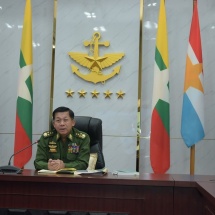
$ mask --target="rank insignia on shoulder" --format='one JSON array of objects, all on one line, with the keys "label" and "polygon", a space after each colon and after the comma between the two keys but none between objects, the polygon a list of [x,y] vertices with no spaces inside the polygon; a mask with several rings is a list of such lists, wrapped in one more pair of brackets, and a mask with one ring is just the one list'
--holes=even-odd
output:
[{"label": "rank insignia on shoulder", "polygon": [[48,131],[43,133],[43,137],[46,138],[54,135],[54,132],[52,131]]},{"label": "rank insignia on shoulder", "polygon": [[77,137],[82,138],[80,139],[84,139],[86,136],[86,134],[79,132],[81,133],[76,133]]},{"label": "rank insignia on shoulder", "polygon": [[86,135],[82,133],[81,136],[83,139],[87,136]]}]

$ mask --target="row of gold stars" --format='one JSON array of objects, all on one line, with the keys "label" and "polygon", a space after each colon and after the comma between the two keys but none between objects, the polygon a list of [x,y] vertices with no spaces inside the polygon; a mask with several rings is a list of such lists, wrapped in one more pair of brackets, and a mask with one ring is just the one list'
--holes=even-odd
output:
[{"label": "row of gold stars", "polygon": [[[96,90],[94,90],[92,91],[91,92],[92,98],[98,98],[99,95],[101,93]],[[103,94],[104,94],[105,98],[111,98],[112,93],[113,94],[110,90],[106,90]],[[69,89],[66,91],[65,92],[67,95],[67,97],[73,97],[73,95],[75,92],[73,90]],[[124,98],[122,97],[126,94],[121,90],[118,90],[120,91],[116,92],[117,98]],[[82,89],[83,90],[78,91],[79,97],[84,97],[84,99],[87,93],[86,91]]]}]

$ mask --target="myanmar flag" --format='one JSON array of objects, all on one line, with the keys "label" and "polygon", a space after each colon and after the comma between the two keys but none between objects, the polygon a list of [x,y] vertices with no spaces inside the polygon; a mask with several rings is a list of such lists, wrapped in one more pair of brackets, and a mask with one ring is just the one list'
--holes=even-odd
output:
[{"label": "myanmar flag", "polygon": [[150,154],[151,164],[152,168],[155,173],[165,173],[169,169],[170,163],[170,135],[169,126],[170,122],[169,117],[169,88],[168,51],[167,31],[166,16],[164,0],[160,0],[160,7],[158,25],[157,35],[156,42],[155,59],[154,74],[154,84],[153,89],[152,108],[151,125],[150,148]]},{"label": "myanmar flag", "polygon": [[181,130],[181,134],[187,147],[190,147],[204,138],[205,134],[204,129],[204,92],[203,81],[204,77],[203,73],[202,56],[201,39],[198,14],[197,2],[194,6],[193,16],[192,19],[189,40],[188,51],[186,61],[186,66],[184,88],[183,102],[182,113]]},{"label": "myanmar flag", "polygon": [[[32,69],[32,17],[31,4],[31,0],[26,0],[23,28],[22,35],[20,55],[19,65],[20,65],[19,79],[18,88],[18,93],[16,111],[15,139],[14,153],[30,145],[32,141],[32,117],[33,99],[32,74],[33,76]],[[14,165],[18,167],[23,167],[30,159],[32,155],[32,148],[30,147],[14,156]]]}]

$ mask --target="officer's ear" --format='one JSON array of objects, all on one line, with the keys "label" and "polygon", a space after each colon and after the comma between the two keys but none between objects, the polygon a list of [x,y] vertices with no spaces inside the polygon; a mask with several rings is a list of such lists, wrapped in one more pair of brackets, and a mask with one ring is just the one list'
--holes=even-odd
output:
[{"label": "officer's ear", "polygon": [[53,118],[51,121],[51,129],[55,129],[54,122]]},{"label": "officer's ear", "polygon": [[75,126],[76,122],[75,119],[72,119],[72,126]]}]

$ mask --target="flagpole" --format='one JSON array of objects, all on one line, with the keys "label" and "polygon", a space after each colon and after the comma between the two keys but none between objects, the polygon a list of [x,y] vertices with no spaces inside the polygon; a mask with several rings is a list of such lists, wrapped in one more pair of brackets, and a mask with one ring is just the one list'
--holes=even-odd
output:
[{"label": "flagpole", "polygon": [[190,147],[190,175],[194,175],[195,171],[195,145],[194,145]]},{"label": "flagpole", "polygon": [[[54,73],[55,57],[55,51],[56,35],[56,24],[57,8],[57,2],[58,4],[57,0],[54,0],[54,5],[53,22],[53,31],[52,46],[53,44],[52,49],[52,57],[51,74],[51,80],[50,95],[50,99],[49,116],[49,122],[51,122],[52,118],[53,107],[53,103],[54,87]],[[51,129],[51,123],[49,126],[49,129]]]},{"label": "flagpole", "polygon": [[138,81],[139,79],[138,86],[138,98],[137,115],[138,115],[137,119],[138,119],[137,123],[139,123],[139,129],[137,126],[137,139],[136,156],[136,171],[139,172],[140,153],[140,135],[139,130],[141,126],[140,124],[141,120],[141,113],[140,109],[141,105],[141,95],[142,87],[141,83],[142,77],[142,36],[143,30],[142,26],[143,20],[144,0],[140,0],[140,23],[139,46],[139,68]]},{"label": "flagpole", "polygon": [[[195,145],[194,145],[190,147],[190,174],[193,175],[194,175],[195,171]],[[194,7],[197,3],[197,0],[193,0],[193,9],[194,11]]]}]

